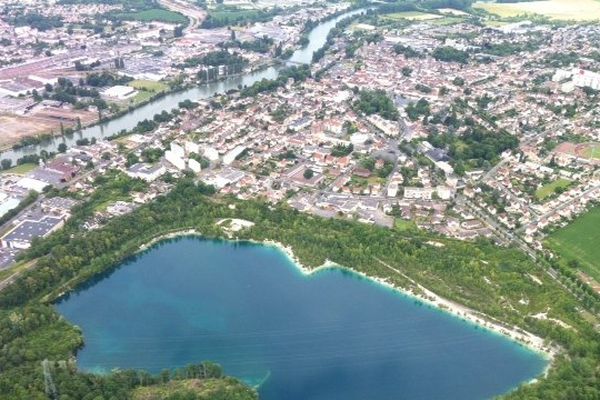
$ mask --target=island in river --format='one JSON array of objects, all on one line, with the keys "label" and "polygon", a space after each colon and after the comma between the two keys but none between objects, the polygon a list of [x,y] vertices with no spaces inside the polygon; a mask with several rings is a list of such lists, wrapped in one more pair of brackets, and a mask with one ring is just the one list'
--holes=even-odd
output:
[{"label": "island in river", "polygon": [[158,243],[112,272],[89,283],[60,302],[56,307],[68,320],[82,328],[86,345],[78,354],[78,366],[85,371],[104,372],[117,368],[133,368],[156,372],[206,360],[221,363],[226,373],[258,387],[262,399],[391,399],[401,395],[405,398],[483,399],[502,394],[540,375],[548,362],[539,354],[503,337],[430,307],[345,269],[328,267],[308,276],[278,248],[245,242],[207,240],[195,237],[186,237]]}]

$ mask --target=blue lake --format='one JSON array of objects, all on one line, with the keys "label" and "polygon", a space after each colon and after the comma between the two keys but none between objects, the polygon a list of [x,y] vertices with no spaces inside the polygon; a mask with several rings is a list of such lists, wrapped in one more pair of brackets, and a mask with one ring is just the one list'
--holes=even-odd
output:
[{"label": "blue lake", "polygon": [[192,236],[160,243],[60,302],[56,308],[69,320],[82,328],[86,345],[77,355],[81,370],[101,372],[117,368],[139,368],[153,372],[208,360],[221,364],[227,373],[254,385],[260,384],[259,392],[262,400],[302,400],[483,399],[504,393],[542,373],[547,363],[540,355],[503,338],[344,270],[328,269],[305,277],[278,248],[247,243],[205,240]]}]

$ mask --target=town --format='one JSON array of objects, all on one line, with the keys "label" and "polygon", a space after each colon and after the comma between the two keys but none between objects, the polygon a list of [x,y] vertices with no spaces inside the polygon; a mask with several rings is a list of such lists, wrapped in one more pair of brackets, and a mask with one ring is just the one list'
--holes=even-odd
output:
[{"label": "town", "polygon": [[[160,399],[172,392],[194,398],[278,399],[329,398],[331,393],[350,399],[390,398],[406,374],[424,375],[414,398],[596,398],[600,285],[597,242],[600,213],[600,8],[594,0],[439,0],[25,0],[0,0],[0,392],[15,398],[107,398]],[[456,386],[458,368],[448,368],[448,387],[429,384],[430,365],[444,364],[444,357],[478,370],[475,378]],[[363,369],[366,355],[376,368],[401,375],[375,386]]]},{"label": "town", "polygon": [[[128,212],[169,189],[173,178],[189,172],[221,193],[243,198],[264,198],[273,203],[284,202],[301,211],[331,218],[348,218],[389,227],[422,228],[460,239],[491,238],[503,244],[516,243],[528,252],[543,251],[542,240],[548,232],[580,214],[599,198],[600,121],[596,107],[600,88],[599,55],[593,42],[577,38],[600,38],[600,29],[592,25],[552,28],[525,21],[493,27],[481,26],[456,10],[443,10],[418,18],[392,19],[385,14],[368,12],[341,21],[318,59],[313,55],[312,76],[296,72],[282,84],[264,91],[259,83],[210,98],[184,102],[176,112],[163,111],[138,124],[135,129],[107,137],[80,138],[69,148],[63,145],[53,157],[28,156],[15,168],[10,159],[3,161],[1,210],[6,214],[35,192],[43,195],[7,224],[2,237],[2,266],[12,265],[19,250],[29,247],[32,240],[58,229],[69,214],[69,209],[94,189],[94,180],[100,175],[117,171],[147,183],[148,190],[107,203],[87,225],[90,230],[112,216]],[[20,58],[0,71],[4,131],[20,134],[54,124],[54,132],[74,136],[85,124],[122,112],[170,88],[267,68],[279,57],[301,46],[304,26],[345,9],[347,5],[307,7],[240,27],[212,28],[190,27],[178,33],[179,24],[120,21],[109,33],[70,28],[69,21],[112,12],[114,5],[57,6],[44,18],[60,18],[61,27],[12,26],[10,11],[4,21],[3,52]],[[14,143],[16,149],[40,136],[26,134]],[[71,197],[48,197],[49,187],[70,193]],[[118,33],[128,29],[127,41]]]}]

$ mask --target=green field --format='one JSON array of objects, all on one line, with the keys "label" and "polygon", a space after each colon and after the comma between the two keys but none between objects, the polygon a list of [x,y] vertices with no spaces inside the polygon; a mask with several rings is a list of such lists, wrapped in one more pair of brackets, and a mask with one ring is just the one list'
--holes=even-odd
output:
[{"label": "green field", "polygon": [[406,11],[404,12],[400,12],[388,14],[384,16],[385,19],[396,20],[405,19],[417,21],[430,20],[434,19],[445,18],[443,16],[436,14],[427,13],[416,11]]},{"label": "green field", "polygon": [[169,89],[168,85],[162,82],[147,80],[135,80],[128,83],[128,85],[138,90],[138,93],[134,97],[130,99],[128,105],[135,106],[150,100],[156,95],[165,91]]},{"label": "green field", "polygon": [[596,281],[600,282],[600,207],[595,207],[590,211],[579,217],[566,227],[558,230],[550,235],[546,242],[547,246],[561,257],[562,262],[567,264],[573,260],[579,261],[582,271],[593,277]]},{"label": "green field", "polygon": [[136,89],[150,92],[157,93],[162,92],[168,89],[168,85],[162,82],[155,81],[149,80],[133,80],[127,85]]},{"label": "green field", "polygon": [[556,189],[561,188],[565,189],[571,185],[572,181],[562,178],[558,179],[545,185],[538,189],[535,193],[535,197],[539,200],[543,200],[553,195]]},{"label": "green field", "polygon": [[542,1],[533,1],[513,3],[478,2],[473,5],[474,8],[482,9],[492,14],[507,18],[534,14],[544,16],[554,20],[592,21],[600,19],[600,2],[596,0],[546,0]]},{"label": "green field", "polygon": [[39,166],[36,164],[29,163],[25,163],[25,164],[18,165],[7,170],[2,170],[0,173],[4,174],[11,173],[11,174],[24,175],[30,172]]},{"label": "green field", "polygon": [[396,230],[403,231],[407,231],[414,230],[418,229],[414,221],[405,220],[400,218],[396,218],[394,222],[394,226]]},{"label": "green field", "polygon": [[252,18],[260,13],[256,10],[231,9],[225,8],[220,8],[213,10],[209,11],[209,14],[212,19],[220,21],[226,20],[229,21],[235,21],[241,19],[248,18]]},{"label": "green field", "polygon": [[131,20],[147,22],[154,21],[177,24],[186,24],[189,20],[183,15],[172,11],[161,9],[147,9],[149,10],[144,10],[133,13],[127,13],[118,15],[127,20]]}]

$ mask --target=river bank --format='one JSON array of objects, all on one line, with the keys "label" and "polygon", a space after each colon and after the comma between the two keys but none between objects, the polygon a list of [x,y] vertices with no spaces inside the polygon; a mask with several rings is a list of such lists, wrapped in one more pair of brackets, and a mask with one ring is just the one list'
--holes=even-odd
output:
[{"label": "river bank", "polygon": [[340,14],[337,13],[314,27],[309,34],[309,42],[306,46],[296,49],[288,60],[274,60],[271,66],[263,64],[244,73],[229,76],[224,80],[213,81],[199,85],[190,84],[160,93],[150,99],[144,101],[134,107],[119,111],[111,116],[87,125],[81,129],[74,131],[72,135],[54,135],[50,140],[16,149],[12,148],[0,149],[0,159],[10,159],[14,164],[24,156],[41,153],[41,151],[56,152],[60,143],[64,143],[69,147],[76,144],[77,139],[101,139],[133,129],[137,123],[146,119],[152,119],[155,114],[176,108],[180,102],[187,100],[197,101],[212,98],[217,95],[229,92],[265,79],[276,79],[279,73],[279,69],[289,64],[312,64],[312,53],[323,47],[329,32],[339,21],[350,16],[363,12],[364,8],[355,9],[351,8]]}]

